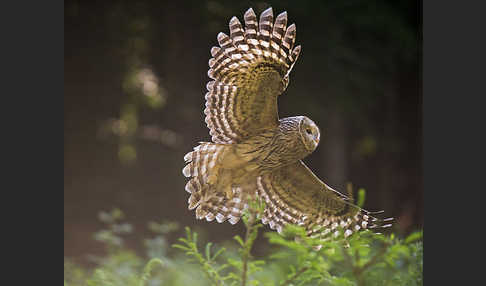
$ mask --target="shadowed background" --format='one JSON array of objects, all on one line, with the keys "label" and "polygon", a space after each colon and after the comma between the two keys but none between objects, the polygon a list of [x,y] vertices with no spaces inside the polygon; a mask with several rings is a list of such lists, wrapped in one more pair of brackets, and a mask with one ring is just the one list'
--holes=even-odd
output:
[{"label": "shadowed background", "polygon": [[235,15],[243,22],[243,14],[251,6],[258,15],[271,5],[276,16],[283,11],[288,11],[288,24],[297,23],[297,44],[302,45],[302,52],[291,74],[288,89],[279,99],[279,117],[306,115],[321,128],[321,142],[316,151],[304,160],[321,179],[336,189],[344,192],[346,182],[352,182],[354,187],[366,189],[366,210],[381,210],[396,219],[393,231],[403,235],[423,226],[422,171],[421,4],[415,1],[386,1],[364,0],[342,1],[215,1],[101,1],[94,3],[79,1],[65,1],[64,159],[64,256],[82,259],[87,253],[99,253],[104,247],[93,239],[93,233],[102,227],[97,215],[101,211],[119,207],[136,229],[126,245],[139,249],[139,240],[149,232],[146,226],[148,221],[176,221],[183,225],[195,226],[205,230],[209,239],[220,242],[244,231],[242,223],[236,224],[196,221],[193,211],[187,210],[188,193],[183,190],[186,180],[181,171],[184,166],[183,156],[201,141],[210,141],[203,114],[210,47],[217,45],[216,35],[221,31],[229,34],[228,21]]}]

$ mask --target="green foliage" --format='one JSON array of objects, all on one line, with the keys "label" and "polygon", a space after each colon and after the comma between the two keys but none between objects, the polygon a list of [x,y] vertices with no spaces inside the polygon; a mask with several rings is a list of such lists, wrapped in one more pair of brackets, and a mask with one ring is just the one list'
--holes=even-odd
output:
[{"label": "green foliage", "polygon": [[196,232],[186,227],[184,237],[179,238],[177,243],[170,246],[167,240],[168,234],[178,230],[178,224],[171,222],[149,222],[148,227],[156,236],[145,240],[146,257],[140,256],[123,246],[123,236],[128,235],[133,228],[126,223],[122,223],[123,213],[116,209],[111,212],[102,212],[99,218],[106,224],[106,228],[96,233],[94,237],[105,245],[107,252],[105,256],[91,258],[98,266],[91,270],[81,266],[66,258],[64,266],[64,285],[86,285],[91,286],[106,285],[247,285],[423,285],[423,256],[422,231],[415,232],[404,238],[399,238],[394,235],[381,235],[366,231],[354,234],[345,240],[341,239],[324,241],[307,237],[303,228],[291,225],[284,228],[281,234],[274,231],[263,233],[268,245],[265,252],[258,257],[251,253],[262,226],[260,219],[264,204],[258,202],[251,202],[242,219],[246,229],[244,237],[235,235],[233,240],[217,245],[211,242],[202,242]]},{"label": "green foliage", "polygon": [[200,252],[197,244],[198,234],[191,232],[190,228],[186,226],[186,238],[179,238],[180,244],[176,244],[172,246],[184,251],[187,256],[190,257],[189,261],[199,263],[199,264],[206,275],[213,284],[218,285],[223,285],[223,281],[230,278],[222,276],[221,273],[228,265],[222,265],[216,268],[216,259],[219,255],[225,251],[225,249],[221,248],[215,253],[211,256],[211,249],[212,243],[210,242],[206,244],[205,251],[205,256]]}]

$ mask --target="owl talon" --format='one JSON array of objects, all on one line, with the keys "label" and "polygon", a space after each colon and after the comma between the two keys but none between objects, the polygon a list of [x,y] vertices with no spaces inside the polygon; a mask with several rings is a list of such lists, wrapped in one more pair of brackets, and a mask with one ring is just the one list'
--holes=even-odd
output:
[{"label": "owl talon", "polygon": [[227,187],[229,188],[226,188],[225,193],[228,200],[231,200],[232,199],[234,195],[233,191],[231,187]]},{"label": "owl talon", "polygon": [[212,174],[210,175],[209,175],[207,179],[207,183],[210,185],[215,185],[217,181],[217,175],[213,174]]}]

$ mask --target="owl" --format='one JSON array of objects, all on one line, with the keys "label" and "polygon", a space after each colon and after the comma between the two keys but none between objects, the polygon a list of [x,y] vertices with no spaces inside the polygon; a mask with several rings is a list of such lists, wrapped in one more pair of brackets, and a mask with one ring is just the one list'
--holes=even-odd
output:
[{"label": "owl", "polygon": [[280,233],[285,224],[296,224],[304,227],[310,236],[324,236],[342,234],[346,237],[359,230],[386,226],[383,220],[372,217],[371,213],[353,204],[352,192],[345,195],[326,185],[301,161],[316,149],[320,140],[320,132],[318,126],[306,116],[278,118],[277,99],[285,90],[289,82],[289,75],[301,51],[301,46],[294,46],[296,35],[295,23],[287,27],[287,13],[283,12],[274,19],[272,7],[265,10],[258,19],[251,7],[244,15],[244,27],[236,16],[229,21],[230,36],[221,32],[217,36],[219,47],[212,47],[208,75],[212,80],[207,83],[206,103],[204,111],[206,123],[213,142],[202,142],[183,157],[187,164],[183,169],[183,174],[190,179],[184,189],[190,193],[188,208],[195,211],[196,218],[211,221],[237,223],[250,199],[261,198],[265,203],[262,222]]}]

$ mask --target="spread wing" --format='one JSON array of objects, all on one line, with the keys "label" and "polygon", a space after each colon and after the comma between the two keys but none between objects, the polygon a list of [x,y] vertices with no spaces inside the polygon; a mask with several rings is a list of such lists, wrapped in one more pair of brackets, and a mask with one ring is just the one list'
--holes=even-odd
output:
[{"label": "spread wing", "polygon": [[353,204],[352,193],[347,196],[334,190],[319,179],[303,162],[299,161],[294,164],[282,167],[270,173],[257,177],[258,195],[264,199],[266,206],[262,222],[266,224],[280,232],[285,224],[290,223],[304,226],[309,234],[324,237],[328,234],[337,235],[341,233],[346,237],[352,233],[361,229],[381,227],[391,226],[382,224],[390,219],[381,220],[371,216],[369,212]]},{"label": "spread wing", "polygon": [[251,8],[244,14],[245,28],[244,30],[238,18],[234,17],[229,22],[230,36],[220,32],[217,37],[220,47],[212,47],[211,52],[213,57],[209,61],[208,77],[214,79],[207,84],[208,91],[206,95],[205,121],[209,129],[214,143],[239,143],[243,139],[254,134],[265,128],[275,128],[278,124],[277,98],[285,89],[288,83],[288,76],[301,50],[300,46],[293,48],[296,32],[294,23],[287,28],[287,12],[279,13],[274,24],[272,7],[261,13],[259,24],[254,12]]}]

